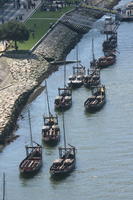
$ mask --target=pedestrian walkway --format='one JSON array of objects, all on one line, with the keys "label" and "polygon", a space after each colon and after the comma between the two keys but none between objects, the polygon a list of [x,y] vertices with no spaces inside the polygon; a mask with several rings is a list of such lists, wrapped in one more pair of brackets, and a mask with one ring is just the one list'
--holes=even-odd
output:
[{"label": "pedestrian walkway", "polygon": [[27,7],[24,8],[24,4],[20,4],[20,5],[19,9],[18,7],[13,4],[15,3],[9,3],[5,5],[3,9],[0,9],[0,24],[13,20],[21,21],[23,22],[27,20],[35,11],[39,6],[41,6],[42,1],[40,0],[36,0],[35,3],[35,7],[30,7],[30,9]]},{"label": "pedestrian walkway", "polygon": [[[36,0],[35,3],[36,1],[35,6],[35,8],[31,7],[30,9],[26,8],[24,8],[23,3],[22,5],[21,3],[19,8],[12,3],[6,4],[4,8],[2,9],[0,9],[0,24],[2,24],[6,22],[8,22],[12,20],[16,20],[19,21],[24,22],[38,9],[41,5],[42,1],[40,0]],[[5,51],[7,46],[5,43],[6,42],[0,42],[0,52],[1,52]],[[0,54],[1,57],[1,53]]]},{"label": "pedestrian walkway", "polygon": [[4,51],[5,49],[5,44],[4,46],[3,42],[0,42],[0,52]]},{"label": "pedestrian walkway", "polygon": [[33,18],[33,17],[29,20],[58,20],[60,18],[49,18],[43,17],[45,18],[41,17],[43,18]]},{"label": "pedestrian walkway", "polygon": [[11,42],[5,41],[1,41],[0,44],[0,57],[2,55],[2,51],[3,52],[9,47],[10,43]]}]

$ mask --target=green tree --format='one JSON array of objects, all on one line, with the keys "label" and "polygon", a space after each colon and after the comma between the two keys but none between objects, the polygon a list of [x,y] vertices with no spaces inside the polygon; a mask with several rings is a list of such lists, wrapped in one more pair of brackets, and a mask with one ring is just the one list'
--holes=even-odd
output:
[{"label": "green tree", "polygon": [[3,26],[4,25],[0,25],[0,40],[5,40],[6,34],[4,31]]},{"label": "green tree", "polygon": [[17,41],[22,42],[23,42],[29,39],[29,31],[23,23],[18,22],[14,21],[10,21],[10,22],[4,24],[0,26],[0,40],[6,40],[10,41],[11,40],[15,42],[15,47],[16,51],[18,48],[17,43]]},{"label": "green tree", "polygon": [[1,9],[4,4],[6,2],[4,0],[0,0],[0,7]]}]

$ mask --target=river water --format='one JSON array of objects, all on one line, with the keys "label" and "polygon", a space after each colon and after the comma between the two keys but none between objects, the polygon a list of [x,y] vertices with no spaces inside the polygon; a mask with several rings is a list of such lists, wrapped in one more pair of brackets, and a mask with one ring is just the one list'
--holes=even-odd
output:
[{"label": "river water", "polygon": [[[118,51],[116,64],[101,71],[101,79],[103,84],[105,84],[107,93],[107,103],[100,111],[93,114],[85,114],[83,103],[91,93],[83,87],[73,91],[73,104],[71,109],[65,112],[65,125],[67,138],[67,142],[77,147],[77,160],[76,169],[67,177],[61,180],[55,181],[50,178],[49,169],[52,163],[58,156],[58,146],[63,144],[63,136],[59,145],[51,148],[43,144],[43,166],[41,170],[37,175],[30,179],[25,179],[19,176],[18,165],[25,156],[25,144],[28,144],[30,140],[28,119],[27,114],[27,108],[24,109],[22,113],[23,118],[18,120],[19,129],[15,132],[21,136],[15,141],[6,147],[0,154],[0,190],[2,193],[2,173],[6,172],[6,198],[12,200],[16,199],[19,200],[43,200],[62,200],[88,200],[86,199],[95,200],[131,200],[133,197],[133,181],[132,177],[133,161],[133,113],[132,109],[133,105],[133,80],[132,76],[133,70],[133,36],[132,32],[133,28],[133,23],[122,22],[118,30]],[[105,37],[98,30],[94,29],[82,37],[78,45],[79,53],[79,58],[86,67],[89,67],[89,63],[91,58],[91,46],[92,34],[94,38],[95,54],[97,58],[103,55],[102,48],[102,43]],[[43,114],[47,114],[46,97],[45,91],[30,104],[32,129],[33,133],[33,137],[36,142],[41,143],[41,130],[43,123]],[[48,87],[50,102],[51,112],[54,112],[54,99],[57,94],[57,88],[63,86],[63,67],[60,67],[58,71],[52,74],[48,79]],[[67,60],[75,60],[76,54],[76,47],[67,55]],[[72,72],[72,65],[67,65],[67,78]],[[59,123],[62,130],[62,115],[59,113]],[[121,4],[127,2],[121,0]]]}]

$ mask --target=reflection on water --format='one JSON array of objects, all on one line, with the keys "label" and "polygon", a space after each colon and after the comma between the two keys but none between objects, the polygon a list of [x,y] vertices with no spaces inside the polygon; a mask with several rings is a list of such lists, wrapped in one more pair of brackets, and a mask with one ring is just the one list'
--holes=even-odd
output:
[{"label": "reflection on water", "polygon": [[[6,174],[7,185],[6,183],[7,192],[6,196],[11,199],[25,200],[32,199],[47,199],[51,200],[58,199],[85,200],[87,199],[96,200],[100,199],[105,200],[109,199],[126,200],[132,199],[132,171],[133,155],[132,157],[133,125],[132,121],[133,117],[132,105],[133,107],[133,80],[132,76],[133,70],[132,58],[133,48],[133,36],[132,38],[133,23],[124,23],[120,25],[118,32],[118,48],[121,54],[117,54],[117,62],[112,66],[101,71],[101,75],[102,83],[105,84],[107,93],[107,103],[100,111],[93,114],[85,113],[83,103],[91,95],[90,91],[83,87],[73,91],[73,107],[65,112],[65,123],[67,142],[77,147],[77,161],[76,168],[67,178],[60,180],[54,180],[50,178],[49,169],[52,163],[58,156],[58,147],[63,145],[62,128],[62,113],[59,114],[59,124],[61,128],[61,141],[56,147],[50,147],[43,144],[43,167],[39,173],[31,179],[25,179],[20,177],[18,168],[19,164],[25,156],[25,144],[29,144],[30,139],[27,112],[27,108],[22,112],[23,118],[18,121],[19,127],[16,133],[20,135],[18,139],[6,147],[0,155],[0,175],[1,173],[0,183],[2,186],[2,174],[4,170]],[[46,103],[46,98],[43,91],[30,105],[33,137],[36,142],[41,143],[41,131],[43,123],[43,115],[48,113]],[[84,65],[89,67],[89,63],[92,57],[91,52],[91,37],[93,33],[95,45],[95,53],[96,57],[103,55],[102,48],[102,43],[105,37],[95,29],[84,36],[78,45],[79,49],[79,57]],[[51,112],[54,113],[54,100],[58,92],[58,87],[63,87],[63,67],[60,67],[58,71],[52,74],[48,79],[49,96],[51,108]],[[76,59],[75,48],[67,55],[67,60]],[[72,63],[67,66],[67,78],[72,72]]]}]

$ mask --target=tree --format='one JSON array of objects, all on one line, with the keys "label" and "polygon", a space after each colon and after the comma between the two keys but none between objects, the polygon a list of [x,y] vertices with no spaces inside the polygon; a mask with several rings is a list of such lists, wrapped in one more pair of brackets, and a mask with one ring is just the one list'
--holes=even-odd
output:
[{"label": "tree", "polygon": [[17,43],[17,41],[22,42],[23,42],[29,39],[29,31],[23,23],[18,22],[14,21],[10,21],[10,22],[4,24],[0,26],[0,40],[6,40],[10,41],[11,40],[15,42],[15,47],[16,51],[18,48]]},{"label": "tree", "polygon": [[5,1],[4,0],[0,0],[0,8],[4,5]]}]

